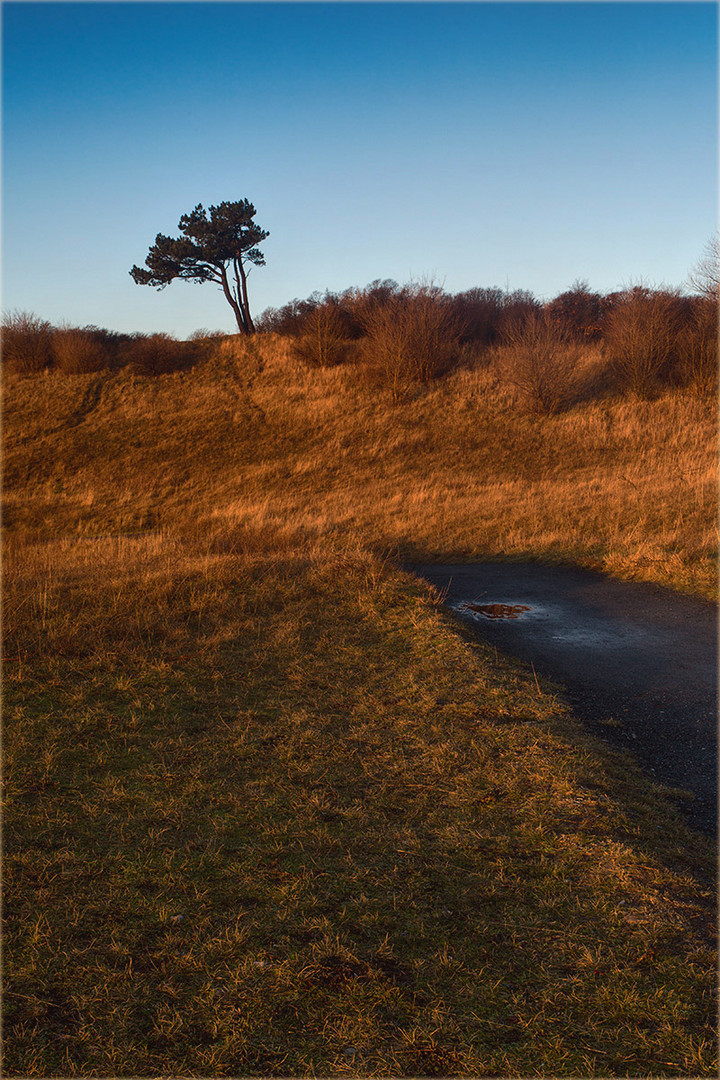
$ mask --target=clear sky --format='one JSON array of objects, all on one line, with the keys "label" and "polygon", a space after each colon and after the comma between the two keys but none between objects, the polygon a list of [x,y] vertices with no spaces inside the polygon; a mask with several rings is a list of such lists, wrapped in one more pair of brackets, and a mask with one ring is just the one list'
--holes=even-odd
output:
[{"label": "clear sky", "polygon": [[248,198],[257,207],[257,222],[271,232],[263,247],[268,264],[249,275],[252,312],[327,288],[338,290],[379,278],[432,279],[453,292],[476,286],[521,287],[550,298],[581,277],[603,292],[640,280],[680,285],[717,226],[717,6],[713,3],[502,3],[3,3],[3,310],[31,310],[54,323],[93,324],[119,330],[162,330],[183,337],[196,328],[234,330],[233,314],[216,286],[176,282],[161,292],[134,284],[127,271],[144,260],[157,232],[176,235],[179,216],[196,206]]}]

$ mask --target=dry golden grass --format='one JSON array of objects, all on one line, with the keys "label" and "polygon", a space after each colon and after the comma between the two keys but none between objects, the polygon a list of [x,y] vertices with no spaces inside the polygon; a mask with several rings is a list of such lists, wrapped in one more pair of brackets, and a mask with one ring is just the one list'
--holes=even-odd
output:
[{"label": "dry golden grass", "polygon": [[709,397],[669,392],[650,402],[619,398],[590,401],[551,417],[532,417],[519,410],[512,394],[487,370],[466,370],[394,402],[390,391],[370,390],[356,367],[308,370],[288,357],[285,342],[264,339],[245,344],[231,339],[218,345],[215,359],[190,371],[148,379],[121,373],[69,378],[52,373],[16,380],[5,393],[5,524],[11,535],[29,539],[162,528],[226,532],[237,526],[264,524],[303,536],[346,535],[409,559],[521,558],[576,562],[622,576],[654,581],[710,597],[716,597],[716,407]]},{"label": "dry golden grass", "polygon": [[676,814],[675,795],[645,781],[629,759],[589,739],[554,689],[459,631],[432,593],[381,557],[521,557],[572,560],[710,595],[714,587],[715,415],[700,397],[594,402],[542,420],[516,414],[511,398],[488,372],[467,371],[399,400],[367,387],[353,368],[305,369],[288,358],[283,341],[220,342],[213,364],[148,379],[125,372],[10,379],[5,387],[5,804],[4,1075],[298,1075],[715,1076],[713,853]]},{"label": "dry golden grass", "polygon": [[590,740],[549,687],[541,689],[527,671],[459,635],[430,592],[355,545],[296,541],[246,529],[240,551],[220,554],[216,544],[167,537],[58,541],[24,547],[9,556],[6,604],[5,1075],[368,1075],[714,1075],[712,865],[708,844],[684,828],[667,794],[645,782],[629,761]]}]

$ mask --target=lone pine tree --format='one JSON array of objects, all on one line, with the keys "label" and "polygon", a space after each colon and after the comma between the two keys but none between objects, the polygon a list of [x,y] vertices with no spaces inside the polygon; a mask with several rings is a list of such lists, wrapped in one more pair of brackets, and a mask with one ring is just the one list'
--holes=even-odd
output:
[{"label": "lone pine tree", "polygon": [[137,284],[150,285],[161,289],[176,279],[201,282],[214,281],[219,284],[235,315],[239,331],[245,334],[255,333],[255,329],[250,313],[247,289],[248,264],[259,266],[266,264],[258,245],[270,234],[254,223],[255,207],[247,199],[236,202],[223,202],[206,210],[199,203],[192,212],[181,217],[178,227],[182,235],[176,239],[158,233],[145,261],[145,268],[134,265],[129,272]]}]

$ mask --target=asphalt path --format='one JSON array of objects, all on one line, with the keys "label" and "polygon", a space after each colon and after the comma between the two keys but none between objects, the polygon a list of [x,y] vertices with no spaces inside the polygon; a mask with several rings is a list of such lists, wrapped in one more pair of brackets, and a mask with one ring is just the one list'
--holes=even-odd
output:
[{"label": "asphalt path", "polygon": [[713,837],[717,829],[718,624],[717,605],[649,584],[618,581],[590,571],[533,564],[482,564],[411,565],[405,568],[441,589],[447,607],[499,650],[533,664],[537,673],[562,684],[569,704],[593,731],[612,743],[632,751],[643,768],[658,782],[692,794],[677,801],[693,827]]}]

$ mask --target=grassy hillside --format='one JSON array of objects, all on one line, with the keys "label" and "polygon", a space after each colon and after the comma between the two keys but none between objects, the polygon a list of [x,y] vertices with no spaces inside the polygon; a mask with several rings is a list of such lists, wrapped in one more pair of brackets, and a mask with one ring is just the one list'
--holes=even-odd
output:
[{"label": "grassy hillside", "polygon": [[525,415],[487,367],[465,370],[395,401],[387,390],[370,386],[359,368],[306,369],[290,360],[283,342],[261,339],[246,346],[231,339],[218,347],[216,358],[189,371],[146,379],[122,371],[70,377],[52,372],[19,380],[5,394],[5,523],[11,535],[27,540],[168,528],[232,538],[249,525],[269,527],[297,537],[352,536],[379,550],[417,559],[502,557],[571,561],[716,597],[716,411],[713,398],[670,391],[654,400],[594,399],[554,416]]},{"label": "grassy hillside", "polygon": [[52,372],[8,382],[5,389],[5,1075],[137,1075],[715,1075],[713,853],[679,818],[676,794],[645,782],[629,759],[588,738],[555,689],[457,630],[432,593],[396,568],[394,557],[527,557],[574,560],[709,595],[714,576],[714,410],[695,396],[592,402],[552,418],[518,417],[487,371],[465,371],[400,401],[367,386],[357,369],[304,370],[285,357],[282,342],[262,341],[242,350],[228,342],[206,366],[151,379],[120,372],[68,377]]}]

